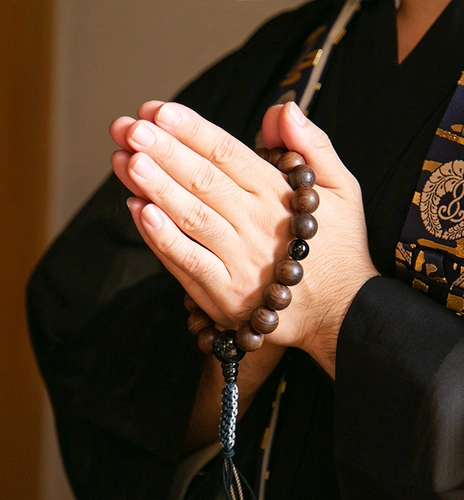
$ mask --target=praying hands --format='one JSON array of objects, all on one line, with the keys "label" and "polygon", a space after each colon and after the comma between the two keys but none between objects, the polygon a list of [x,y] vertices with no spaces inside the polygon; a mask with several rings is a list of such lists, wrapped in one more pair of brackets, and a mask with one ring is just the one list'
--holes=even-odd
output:
[{"label": "praying hands", "polygon": [[[275,264],[287,255],[287,245],[292,239],[290,228],[292,190],[282,174],[233,137],[182,105],[153,101],[143,104],[139,111],[139,121],[123,116],[110,125],[112,137],[121,150],[114,153],[112,161],[115,174],[135,194],[128,204],[138,230],[149,247],[201,308],[222,328],[235,328],[246,320],[253,309],[262,303],[263,289],[272,282]],[[357,182],[340,161],[325,134],[307,119],[294,103],[271,107],[263,119],[263,139],[268,148],[282,146],[300,153],[315,171],[320,202],[316,215],[319,225],[318,235],[310,242],[310,256],[302,263],[305,273],[303,281],[292,289],[292,306],[280,312],[279,327],[264,340],[271,345],[299,347],[309,353],[331,376],[335,377],[335,358],[337,335],[349,305],[360,288],[368,279],[378,274],[369,257],[360,190]]]}]

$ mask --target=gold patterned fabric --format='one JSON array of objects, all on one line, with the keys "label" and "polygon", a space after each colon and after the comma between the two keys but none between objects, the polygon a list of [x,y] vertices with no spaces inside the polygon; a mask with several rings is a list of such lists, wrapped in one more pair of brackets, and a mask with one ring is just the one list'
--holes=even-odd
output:
[{"label": "gold patterned fabric", "polygon": [[460,315],[464,314],[464,71],[453,96],[433,140],[424,163],[414,197],[396,251],[396,260],[398,276],[408,282],[416,289],[428,294]]}]

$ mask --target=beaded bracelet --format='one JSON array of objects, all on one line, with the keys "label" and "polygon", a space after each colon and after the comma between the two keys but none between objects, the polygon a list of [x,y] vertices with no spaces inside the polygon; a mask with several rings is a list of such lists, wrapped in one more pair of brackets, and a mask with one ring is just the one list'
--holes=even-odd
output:
[{"label": "beaded bracelet", "polygon": [[263,304],[254,309],[249,320],[241,325],[237,330],[228,330],[220,331],[214,327],[214,322],[186,293],[184,304],[190,315],[188,319],[188,329],[197,339],[198,346],[204,354],[213,354],[221,363],[225,384],[222,391],[221,414],[219,430],[219,440],[222,446],[222,452],[224,459],[224,486],[227,499],[244,498],[238,472],[232,460],[234,453],[236,419],[238,412],[238,390],[236,383],[238,372],[238,364],[245,354],[259,349],[263,343],[265,335],[271,333],[277,328],[279,321],[278,311],[287,308],[293,298],[289,287],[300,283],[303,277],[303,268],[299,262],[309,255],[309,246],[306,240],[311,239],[317,232],[317,222],[312,213],[319,207],[319,196],[313,188],[315,181],[314,171],[305,162],[303,157],[298,153],[280,148],[269,150],[261,148],[255,152],[261,157],[287,175],[287,180],[294,191],[292,195],[291,206],[296,213],[291,217],[291,231],[295,238],[288,246],[288,258],[277,263],[275,270],[275,282],[266,287],[263,294]]}]

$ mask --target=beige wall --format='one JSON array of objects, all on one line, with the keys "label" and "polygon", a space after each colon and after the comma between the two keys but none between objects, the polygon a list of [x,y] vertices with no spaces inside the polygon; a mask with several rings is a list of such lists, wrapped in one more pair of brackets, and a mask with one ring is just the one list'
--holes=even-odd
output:
[{"label": "beige wall", "polygon": [[[48,237],[55,235],[79,206],[110,171],[109,157],[114,148],[107,132],[109,123],[118,116],[124,114],[134,115],[139,104],[148,99],[168,99],[181,85],[211,62],[243,41],[255,27],[276,12],[302,4],[303,0],[84,0],[54,0],[55,12],[53,65],[51,159]],[[46,406],[43,432],[41,500],[66,500],[72,498],[60,469],[49,409]]]}]

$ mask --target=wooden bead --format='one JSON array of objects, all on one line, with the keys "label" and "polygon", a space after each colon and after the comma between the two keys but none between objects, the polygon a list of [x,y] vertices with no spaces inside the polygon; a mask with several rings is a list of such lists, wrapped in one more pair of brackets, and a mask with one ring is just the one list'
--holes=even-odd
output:
[{"label": "wooden bead", "polygon": [[283,153],[285,153],[287,150],[283,148],[274,148],[269,151],[269,157],[267,161],[273,165],[273,166],[277,166],[277,164],[279,160]]},{"label": "wooden bead", "polygon": [[197,309],[189,315],[187,323],[188,329],[193,335],[198,335],[203,329],[214,325],[214,321],[203,311],[201,309]]},{"label": "wooden bead", "polygon": [[291,302],[292,298],[292,294],[290,289],[286,286],[282,284],[278,283],[272,283],[265,288],[263,296],[264,301],[265,305],[271,309],[278,310],[282,310],[286,308]]},{"label": "wooden bead", "polygon": [[257,332],[251,327],[250,323],[245,323],[239,327],[236,333],[235,338],[236,343],[239,348],[247,352],[251,352],[255,351],[261,347],[263,343],[264,339],[264,335]]},{"label": "wooden bead", "polygon": [[308,256],[309,252],[309,246],[307,242],[303,239],[296,239],[289,244],[288,251],[290,257],[295,260],[303,260]]},{"label": "wooden bead", "polygon": [[292,286],[298,284],[302,280],[304,272],[302,267],[297,260],[282,260],[277,264],[275,272],[275,277],[278,282],[284,285],[288,286]]},{"label": "wooden bead", "polygon": [[199,334],[197,338],[197,343],[200,351],[207,355],[212,354],[213,352],[213,347],[216,337],[220,336],[220,332],[215,328],[209,327],[202,330]]},{"label": "wooden bead", "polygon": [[252,313],[250,322],[252,327],[256,332],[264,334],[268,334],[272,332],[277,328],[279,321],[279,317],[276,311],[264,306],[259,306]]},{"label": "wooden bead", "polygon": [[238,347],[235,341],[235,336],[236,332],[233,330],[224,330],[220,335],[216,337],[213,345],[213,352],[216,358],[222,363],[226,363],[239,362],[244,356],[246,352]]},{"label": "wooden bead", "polygon": [[287,175],[294,168],[299,165],[304,165],[305,163],[303,156],[296,152],[292,151],[287,151],[281,155],[276,165],[279,170]]},{"label": "wooden bead", "polygon": [[255,151],[255,153],[263,159],[267,161],[269,161],[269,150],[266,148],[257,148]]},{"label": "wooden bead", "polygon": [[314,212],[318,208],[319,204],[319,197],[317,193],[313,188],[309,187],[300,187],[294,191],[292,196],[291,203],[292,208],[297,212]]},{"label": "wooden bead", "polygon": [[187,310],[187,311],[191,313],[199,309],[199,307],[188,294],[185,294],[184,297],[184,306]]},{"label": "wooden bead", "polygon": [[306,239],[310,239],[317,233],[318,225],[316,219],[308,212],[300,212],[291,217],[291,230],[294,235],[299,238]]},{"label": "wooden bead", "polygon": [[309,166],[305,165],[299,165],[292,170],[288,175],[288,181],[293,189],[295,190],[301,187],[313,187],[315,180],[315,175],[313,170]]}]

